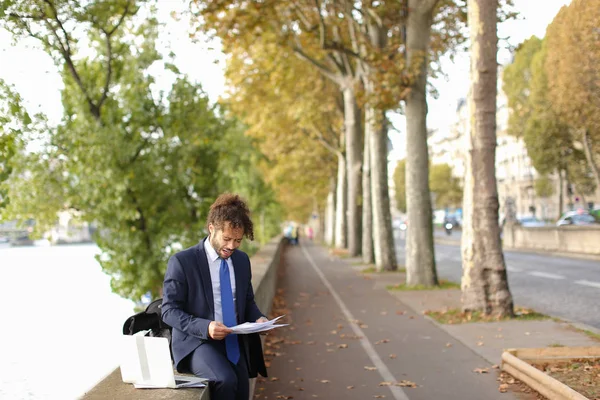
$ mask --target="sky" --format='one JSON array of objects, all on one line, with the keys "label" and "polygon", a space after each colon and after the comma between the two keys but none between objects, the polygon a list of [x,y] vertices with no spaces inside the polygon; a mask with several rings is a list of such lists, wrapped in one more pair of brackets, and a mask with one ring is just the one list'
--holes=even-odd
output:
[{"label": "sky", "polygon": [[[57,69],[50,57],[32,40],[23,40],[14,44],[9,33],[0,29],[0,78],[13,85],[25,100],[26,106],[30,112],[42,112],[48,116],[50,123],[56,124],[61,120],[62,108],[60,101],[60,92],[62,85]],[[212,101],[216,101],[225,91],[225,81],[223,75],[223,69],[225,57],[221,52],[218,43],[193,42],[189,37],[189,25],[182,21],[173,21],[170,15],[172,11],[181,11],[186,8],[187,0],[158,0],[159,19],[166,23],[159,40],[159,49],[163,49],[165,54],[171,51],[176,54],[175,62],[181,72],[186,73],[193,81],[200,82]],[[571,0],[514,0],[516,10],[521,14],[518,20],[504,23],[499,26],[498,33],[501,39],[498,57],[500,64],[510,61],[510,54],[506,46],[515,46],[533,35],[543,38],[547,26],[562,6],[569,4]],[[428,129],[449,129],[456,117],[455,112],[458,99],[467,95],[469,81],[469,54],[463,53],[455,57],[454,62],[444,58],[441,65],[447,76],[431,82],[440,94],[437,99],[429,98]],[[402,116],[395,116],[392,121],[396,130],[389,133],[394,149],[391,155],[392,159],[404,158],[404,120]],[[155,64],[150,72],[157,78],[157,89],[167,89],[173,81],[174,77],[170,71],[165,71],[161,64]]]}]

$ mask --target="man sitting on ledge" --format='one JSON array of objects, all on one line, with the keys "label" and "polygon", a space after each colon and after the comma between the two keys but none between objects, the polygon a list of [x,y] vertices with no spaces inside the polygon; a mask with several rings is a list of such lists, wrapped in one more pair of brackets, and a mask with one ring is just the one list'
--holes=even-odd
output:
[{"label": "man sitting on ledge", "polygon": [[249,341],[249,335],[235,335],[228,327],[247,322],[266,322],[267,320],[256,305],[251,280],[251,267],[248,255],[238,249],[244,236],[253,241],[253,226],[246,203],[236,194],[223,194],[211,205],[207,220],[209,236],[195,246],[177,253],[169,259],[163,287],[162,320],[172,327],[172,350],[176,369],[180,372],[190,372],[197,376],[210,380],[209,387],[212,400],[249,400],[249,377],[258,371],[266,377],[266,370],[259,341]]}]

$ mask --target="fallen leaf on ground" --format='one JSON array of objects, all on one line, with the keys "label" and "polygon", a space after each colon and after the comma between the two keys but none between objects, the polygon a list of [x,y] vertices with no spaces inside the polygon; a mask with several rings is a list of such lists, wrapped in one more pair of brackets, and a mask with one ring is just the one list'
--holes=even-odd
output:
[{"label": "fallen leaf on ground", "polygon": [[396,359],[397,357],[397,355],[392,353],[393,354],[389,354],[389,358],[392,359]]},{"label": "fallen leaf on ground", "polygon": [[328,347],[333,345],[335,343],[331,342],[325,342],[325,345]]},{"label": "fallen leaf on ground", "polygon": [[365,370],[374,371],[378,369],[375,367],[365,366],[364,368]]},{"label": "fallen leaf on ground", "polygon": [[386,315],[389,313],[386,311],[381,311],[380,314],[381,315],[385,316]]},{"label": "fallen leaf on ground", "polygon": [[277,381],[280,379],[276,377],[271,377],[270,380],[270,381],[274,382],[272,381]]},{"label": "fallen leaf on ground", "polygon": [[377,398],[384,398],[387,396],[383,395],[375,395],[372,397]]},{"label": "fallen leaf on ground", "polygon": [[396,314],[399,315],[403,315],[407,312],[403,311],[396,311]]},{"label": "fallen leaf on ground", "polygon": [[477,368],[472,371],[480,374],[487,373],[489,372],[489,368]]},{"label": "fallen leaf on ground", "polygon": [[380,381],[379,386],[391,386],[392,384],[392,382],[384,381],[382,382],[381,383]]},{"label": "fallen leaf on ground", "polygon": [[293,399],[293,396],[278,395],[277,398],[278,399]]},{"label": "fallen leaf on ground", "polygon": [[333,329],[330,333],[334,335],[337,335],[338,333],[338,331],[334,330]]},{"label": "fallen leaf on ground", "polygon": [[406,387],[415,388],[417,387],[416,383],[413,382],[408,380],[401,380],[401,381],[396,383],[395,386]]},{"label": "fallen leaf on ground", "polygon": [[477,346],[483,346],[484,344],[484,342],[480,341],[478,341],[477,344]]},{"label": "fallen leaf on ground", "polygon": [[314,345],[315,343],[315,341],[310,341],[305,344],[309,345]]},{"label": "fallen leaf on ground", "polygon": [[348,390],[353,389],[354,389],[354,386],[347,386],[347,388]]},{"label": "fallen leaf on ground", "polygon": [[377,345],[384,343],[388,343],[391,341],[388,339],[384,339],[380,340],[374,343]]},{"label": "fallen leaf on ground", "polygon": [[506,393],[508,390],[509,385],[507,384],[500,384],[498,390],[502,393]]},{"label": "fallen leaf on ground", "polygon": [[330,381],[328,380],[322,380],[319,382],[326,384],[326,383],[330,383]]},{"label": "fallen leaf on ground", "polygon": [[348,345],[346,344],[342,344],[338,345],[338,348],[342,348],[343,349],[348,348]]},{"label": "fallen leaf on ground", "polygon": [[499,369],[499,365],[495,364],[490,367],[494,369]]}]

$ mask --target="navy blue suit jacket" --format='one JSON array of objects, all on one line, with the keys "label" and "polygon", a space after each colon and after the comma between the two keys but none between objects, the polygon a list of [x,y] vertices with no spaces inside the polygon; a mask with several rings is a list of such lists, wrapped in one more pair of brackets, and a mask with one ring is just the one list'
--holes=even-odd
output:
[{"label": "navy blue suit jacket", "polygon": [[[209,344],[214,341],[209,337],[208,328],[210,322],[214,320],[214,303],[212,283],[207,257],[204,247],[204,240],[197,245],[177,253],[169,259],[163,287],[162,320],[172,327],[172,347],[173,357],[177,371],[186,372],[180,368],[181,361],[199,346]],[[247,254],[236,249],[231,256],[235,275],[236,289],[236,303],[238,323],[253,322],[263,316],[255,303],[253,290],[250,261]],[[250,364],[257,361],[257,349],[248,344],[248,335],[241,335],[243,340],[240,340]],[[252,374],[253,367],[249,364],[249,372]],[[262,361],[262,348],[260,348],[260,361]],[[265,376],[261,371],[261,366],[257,368]],[[257,342],[252,341],[255,347]],[[254,372],[258,366],[254,366]]]}]

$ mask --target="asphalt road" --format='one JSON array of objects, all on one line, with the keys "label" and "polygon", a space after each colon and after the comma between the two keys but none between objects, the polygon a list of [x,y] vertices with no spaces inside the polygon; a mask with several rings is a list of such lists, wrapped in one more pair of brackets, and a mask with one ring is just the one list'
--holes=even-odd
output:
[{"label": "asphalt road", "polygon": [[[543,313],[564,319],[589,325],[600,329],[600,261],[587,260],[532,253],[514,252],[504,252],[508,272],[509,286],[516,305],[531,308]],[[457,239],[456,245],[439,244],[435,246],[437,267],[439,277],[460,283],[462,271],[460,243]],[[405,242],[401,232],[396,230],[395,234],[398,259],[399,264],[404,264]],[[446,237],[445,233],[437,230],[435,236]],[[453,238],[458,238],[457,232],[453,232]]]}]

